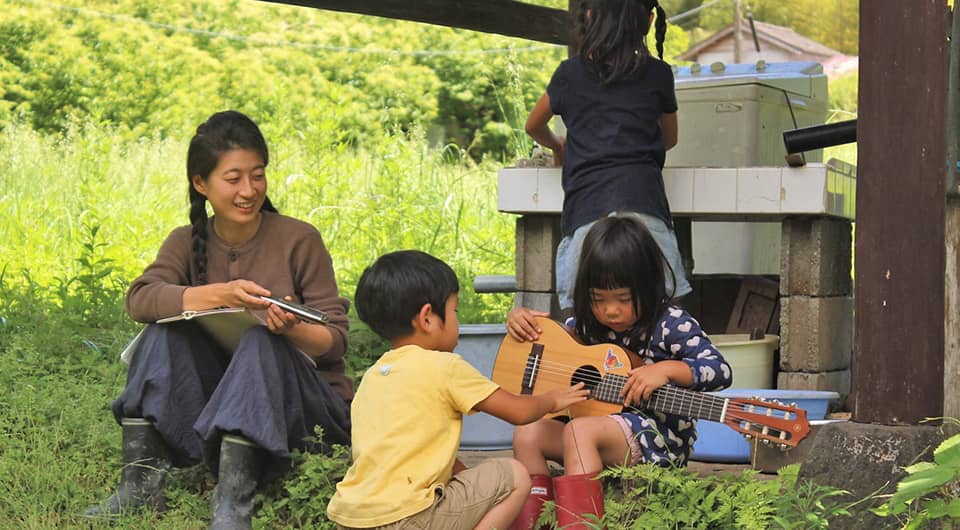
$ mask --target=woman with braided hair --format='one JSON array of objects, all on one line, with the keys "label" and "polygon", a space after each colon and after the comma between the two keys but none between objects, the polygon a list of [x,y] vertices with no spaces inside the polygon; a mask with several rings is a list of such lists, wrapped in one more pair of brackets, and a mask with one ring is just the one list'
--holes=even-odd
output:
[{"label": "woman with braided hair", "polygon": [[[349,402],[353,394],[353,383],[345,374],[343,357],[347,347],[348,301],[339,296],[331,259],[319,232],[310,224],[279,214],[267,196],[266,168],[269,160],[266,143],[256,123],[237,111],[216,112],[196,130],[187,154],[191,225],[176,228],[165,240],[154,262],[130,286],[126,300],[127,313],[136,321],[147,324],[130,362],[125,389],[111,408],[122,429],[124,466],[119,487],[105,502],[86,511],[89,517],[113,516],[147,506],[161,511],[164,507],[163,483],[168,469],[205,462],[218,479],[212,498],[212,528],[250,529],[254,490],[289,469],[291,449],[316,450],[321,447],[306,441],[320,425],[324,444],[349,444]],[[225,351],[191,319],[156,325],[156,321],[185,311],[244,306],[260,316],[266,325],[248,329],[234,351]],[[309,324],[259,296],[283,297],[327,313],[327,324]],[[207,217],[207,202],[215,215]]]},{"label": "woman with braided hair", "polygon": [[[656,0],[582,0],[576,18],[579,53],[559,64],[542,96],[528,116],[525,130],[539,144],[553,150],[555,161],[562,166],[562,185],[564,193],[561,220],[562,239],[557,250],[556,281],[560,310],[569,311],[573,306],[573,283],[583,238],[593,222],[616,211],[633,212],[655,237],[672,271],[667,277],[667,289],[673,298],[679,298],[692,291],[683,269],[661,172],[665,159],[665,152],[677,144],[678,132],[673,72],[669,64],[662,61],[667,16]],[[553,115],[561,116],[567,131],[566,137],[555,135],[548,124]],[[645,41],[653,25],[658,59],[650,54]]]}]

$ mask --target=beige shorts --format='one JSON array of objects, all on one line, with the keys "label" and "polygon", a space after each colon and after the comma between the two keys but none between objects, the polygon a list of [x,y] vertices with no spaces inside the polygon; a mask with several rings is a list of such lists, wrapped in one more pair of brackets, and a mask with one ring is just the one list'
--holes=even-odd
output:
[{"label": "beige shorts", "polygon": [[[506,498],[514,490],[514,479],[512,459],[501,458],[487,460],[472,468],[463,471],[453,476],[445,486],[437,488],[434,504],[426,510],[390,524],[376,527],[377,530],[472,530],[487,512]],[[351,530],[351,528],[338,525],[338,529]]]}]

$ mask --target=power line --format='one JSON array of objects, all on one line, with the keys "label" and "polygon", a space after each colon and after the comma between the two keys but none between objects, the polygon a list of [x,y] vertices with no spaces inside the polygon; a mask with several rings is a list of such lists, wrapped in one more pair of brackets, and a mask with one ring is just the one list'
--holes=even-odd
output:
[{"label": "power line", "polygon": [[678,21],[698,13],[704,9],[722,1],[729,1],[727,0],[711,0],[706,2],[695,8],[689,10],[667,18],[668,23],[675,23]]}]

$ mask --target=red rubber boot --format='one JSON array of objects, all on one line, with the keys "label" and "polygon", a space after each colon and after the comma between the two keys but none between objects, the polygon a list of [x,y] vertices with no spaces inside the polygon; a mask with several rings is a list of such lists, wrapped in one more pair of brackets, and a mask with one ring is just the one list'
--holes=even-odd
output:
[{"label": "red rubber boot", "polygon": [[576,475],[565,475],[554,479],[554,484],[556,496],[558,528],[566,530],[580,530],[589,529],[584,522],[595,522],[594,518],[585,516],[594,515],[601,520],[605,512],[604,507],[602,484],[597,478],[597,473]]},{"label": "red rubber boot", "polygon": [[[536,522],[540,515],[542,507],[545,501],[554,500],[554,489],[552,477],[545,475],[531,475],[531,491],[520,513],[511,525],[509,530],[534,530]],[[550,526],[543,526],[540,530],[548,529]]]}]

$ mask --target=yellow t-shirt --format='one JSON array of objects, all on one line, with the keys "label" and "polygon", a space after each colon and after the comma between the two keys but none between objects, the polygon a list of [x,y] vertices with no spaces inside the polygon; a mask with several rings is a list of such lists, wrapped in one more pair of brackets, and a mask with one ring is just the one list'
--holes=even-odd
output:
[{"label": "yellow t-shirt", "polygon": [[389,524],[427,509],[434,501],[436,487],[449,481],[460,440],[463,414],[470,414],[473,407],[496,391],[499,387],[456,354],[423,349],[417,346],[405,346],[386,352],[364,375],[351,405],[353,463],[327,507],[327,514],[331,520],[345,526],[365,528]]}]

